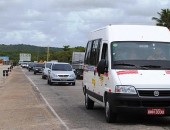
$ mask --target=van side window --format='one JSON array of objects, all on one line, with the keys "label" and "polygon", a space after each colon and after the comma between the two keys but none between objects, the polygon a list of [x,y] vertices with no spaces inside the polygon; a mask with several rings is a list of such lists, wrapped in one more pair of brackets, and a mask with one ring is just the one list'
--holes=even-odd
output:
[{"label": "van side window", "polygon": [[93,65],[97,65],[99,60],[99,55],[100,49],[101,39],[99,39],[95,40],[89,41],[86,48],[85,59],[84,63],[86,64]]},{"label": "van side window", "polygon": [[91,51],[92,41],[89,41],[87,44],[85,56],[84,61],[85,64],[89,64],[90,62],[90,55]]},{"label": "van side window", "polygon": [[94,40],[92,44],[92,47],[90,59],[90,64],[93,65],[97,65],[99,60],[99,56],[100,48],[101,39],[96,39],[98,40]]},{"label": "van side window", "polygon": [[104,59],[108,61],[108,46],[105,42],[103,45],[102,52],[101,59]]}]

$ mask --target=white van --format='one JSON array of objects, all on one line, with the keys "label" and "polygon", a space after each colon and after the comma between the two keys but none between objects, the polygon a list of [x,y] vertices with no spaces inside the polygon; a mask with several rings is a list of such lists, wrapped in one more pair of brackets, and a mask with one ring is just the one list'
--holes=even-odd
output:
[{"label": "white van", "polygon": [[145,115],[166,116],[170,115],[170,34],[169,30],[165,27],[154,26],[138,25],[111,25],[101,28],[90,33],[90,37],[86,49],[84,66],[83,83],[83,90],[85,97],[85,105],[87,109],[93,109],[95,101],[105,107],[105,114],[107,122],[116,122],[117,117],[120,113],[139,114]]}]

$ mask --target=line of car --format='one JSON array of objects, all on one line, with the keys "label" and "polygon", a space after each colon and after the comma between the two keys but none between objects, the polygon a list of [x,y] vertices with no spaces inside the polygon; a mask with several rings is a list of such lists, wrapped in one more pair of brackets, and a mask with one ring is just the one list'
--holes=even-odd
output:
[{"label": "line of car", "polygon": [[33,63],[35,62],[28,63],[27,67],[23,67],[28,69],[28,71],[33,71],[34,75],[39,74],[37,73],[42,74],[42,79],[47,79],[47,84],[51,85],[56,84],[65,84],[72,85],[74,86],[76,82],[76,76],[73,69],[72,70],[72,66],[68,63],[63,62],[49,61],[51,62],[39,63]]}]

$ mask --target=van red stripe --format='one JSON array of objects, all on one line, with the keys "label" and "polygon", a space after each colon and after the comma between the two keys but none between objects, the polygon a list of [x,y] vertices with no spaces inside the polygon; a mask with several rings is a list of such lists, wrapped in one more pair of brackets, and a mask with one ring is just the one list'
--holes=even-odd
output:
[{"label": "van red stripe", "polygon": [[166,70],[166,72],[165,70],[166,74],[170,74],[170,70]]},{"label": "van red stripe", "polygon": [[138,70],[125,70],[121,71],[117,71],[117,75],[128,74],[138,74]]}]

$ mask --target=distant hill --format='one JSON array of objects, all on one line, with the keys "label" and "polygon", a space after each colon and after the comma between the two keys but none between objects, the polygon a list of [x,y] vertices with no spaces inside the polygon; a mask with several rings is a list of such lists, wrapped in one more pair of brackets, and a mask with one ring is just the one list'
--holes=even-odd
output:
[{"label": "distant hill", "polygon": [[[9,56],[10,60],[18,61],[19,59],[19,54],[22,53],[30,53],[32,55],[32,59],[33,61],[41,59],[43,60],[46,59],[47,49],[47,47],[44,47],[29,45],[20,44],[16,45],[8,45],[0,44],[0,56]],[[60,48],[50,47],[50,52],[56,52],[64,49],[62,48]]]}]

